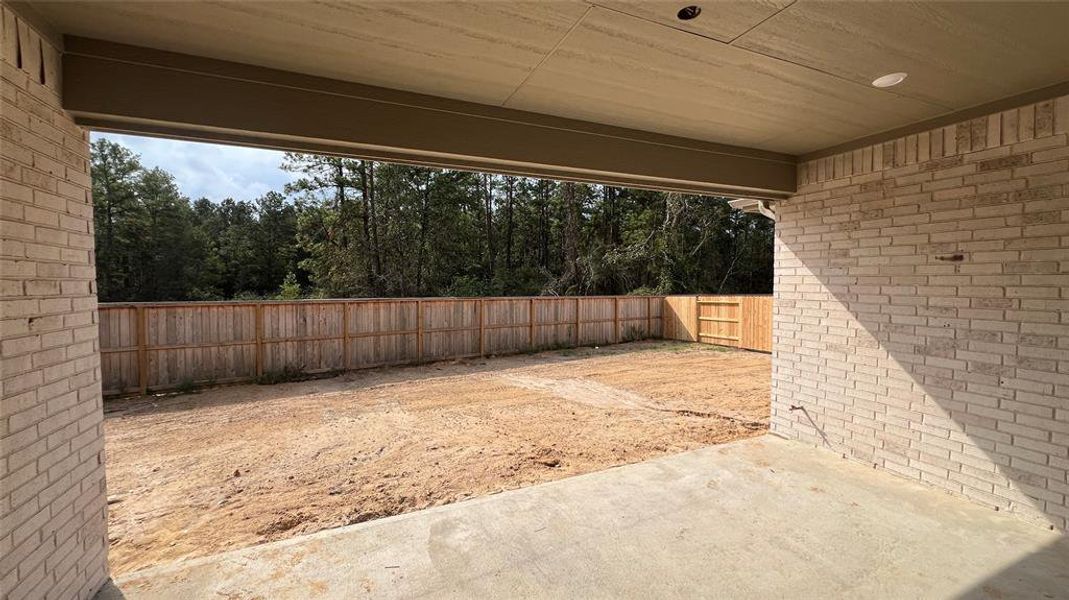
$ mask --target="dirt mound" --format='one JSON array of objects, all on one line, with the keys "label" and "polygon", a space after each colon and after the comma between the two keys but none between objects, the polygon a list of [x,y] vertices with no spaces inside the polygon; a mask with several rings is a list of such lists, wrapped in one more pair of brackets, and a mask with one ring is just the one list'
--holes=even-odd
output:
[{"label": "dirt mound", "polygon": [[301,513],[289,514],[288,512],[266,526],[256,531],[257,535],[269,536],[273,536],[293,529],[299,525],[314,518],[311,514]]}]

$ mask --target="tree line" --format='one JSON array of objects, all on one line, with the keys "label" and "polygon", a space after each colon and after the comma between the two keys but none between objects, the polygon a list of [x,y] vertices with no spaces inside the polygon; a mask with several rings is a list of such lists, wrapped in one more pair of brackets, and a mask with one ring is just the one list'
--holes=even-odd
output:
[{"label": "tree line", "polygon": [[347,158],[287,153],[279,167],[295,174],[294,182],[255,199],[191,200],[183,195],[171,173],[142,165],[138,156],[120,144],[99,138],[92,145],[91,163],[95,216],[98,293],[101,301],[147,301],[322,297],[376,297],[678,293],[767,293],[771,292],[773,227],[769,220],[730,209],[725,199],[550,180],[401,165]]}]

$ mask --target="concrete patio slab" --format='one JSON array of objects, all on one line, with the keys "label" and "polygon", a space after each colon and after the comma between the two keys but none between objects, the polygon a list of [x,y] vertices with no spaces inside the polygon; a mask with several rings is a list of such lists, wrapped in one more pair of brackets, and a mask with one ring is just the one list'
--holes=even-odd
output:
[{"label": "concrete patio slab", "polygon": [[224,598],[230,599],[452,598],[671,597],[828,598],[1069,598],[1069,537],[838,457],[832,453],[768,435],[450,505],[133,573],[105,588],[97,600]]}]

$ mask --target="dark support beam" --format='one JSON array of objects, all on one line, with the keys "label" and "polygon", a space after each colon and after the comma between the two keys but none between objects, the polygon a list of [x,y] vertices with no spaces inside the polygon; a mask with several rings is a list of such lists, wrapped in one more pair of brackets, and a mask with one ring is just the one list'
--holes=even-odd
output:
[{"label": "dark support beam", "polygon": [[63,104],[79,124],[93,129],[353,156],[362,158],[699,193],[776,199],[790,195],[796,187],[794,156],[718,144],[310,76],[241,64],[68,36],[63,61]]}]

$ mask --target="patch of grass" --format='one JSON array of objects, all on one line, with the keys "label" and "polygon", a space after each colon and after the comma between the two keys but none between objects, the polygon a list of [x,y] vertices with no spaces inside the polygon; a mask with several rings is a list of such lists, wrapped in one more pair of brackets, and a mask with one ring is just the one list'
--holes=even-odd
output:
[{"label": "patch of grass", "polygon": [[693,345],[692,343],[669,340],[646,339],[644,340],[632,340],[643,343],[638,345],[625,347],[621,347],[619,351],[628,353],[637,352],[670,351],[679,352],[689,350]]},{"label": "patch of grass", "polygon": [[633,325],[629,325],[623,333],[621,341],[624,342],[630,342],[647,338],[646,337],[646,332],[642,329]]},{"label": "patch of grass", "polygon": [[619,348],[621,352],[650,352],[663,351],[675,353],[697,352],[729,352],[735,350],[731,347],[702,343],[677,340],[654,340],[644,341],[641,345],[634,347]]},{"label": "patch of grass", "polygon": [[557,343],[555,344],[546,345],[533,348],[528,348],[519,353],[531,355],[542,353],[548,353],[552,352],[564,356],[570,356],[575,355],[580,348],[574,347],[566,343]]},{"label": "patch of grass", "polygon": [[198,386],[192,379],[186,378],[177,384],[173,391],[174,394],[181,395],[196,393]]},{"label": "patch of grass", "polygon": [[552,353],[561,357],[584,357],[605,354],[616,354],[646,352],[663,352],[682,353],[699,351],[714,352],[731,352],[734,348],[709,344],[676,340],[669,340],[654,338],[648,338],[642,329],[635,327],[629,327],[622,335],[620,344],[589,345],[576,347],[569,344],[558,344],[523,350],[518,353],[531,355],[542,353]]},{"label": "patch of grass", "polygon": [[280,370],[267,371],[256,379],[256,383],[260,385],[272,385],[282,383],[308,380],[317,377],[304,372],[302,368],[293,366],[287,366]]}]

